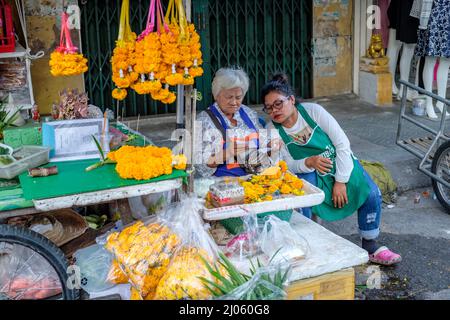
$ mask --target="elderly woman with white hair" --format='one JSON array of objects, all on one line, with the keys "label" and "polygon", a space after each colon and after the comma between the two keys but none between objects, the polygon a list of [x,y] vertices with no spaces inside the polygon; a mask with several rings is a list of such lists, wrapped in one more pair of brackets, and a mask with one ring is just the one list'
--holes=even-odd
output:
[{"label": "elderly woman with white hair", "polygon": [[[202,122],[202,161],[195,168],[202,177],[213,176],[219,177],[228,176],[245,176],[251,168],[258,167],[254,157],[250,160],[248,156],[253,149],[259,151],[263,143],[259,131],[263,128],[259,121],[257,112],[242,104],[243,99],[249,88],[249,77],[241,68],[221,68],[216,73],[212,83],[212,92],[215,102],[204,111],[200,113],[197,120]],[[258,152],[257,162],[260,157]]]}]

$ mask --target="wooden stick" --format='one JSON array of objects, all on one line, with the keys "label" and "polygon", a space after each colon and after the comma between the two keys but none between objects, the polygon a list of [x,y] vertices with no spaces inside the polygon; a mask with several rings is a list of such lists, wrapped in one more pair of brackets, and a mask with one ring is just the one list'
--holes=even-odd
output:
[{"label": "wooden stick", "polygon": [[138,115],[137,123],[136,132],[139,132],[139,126],[140,116],[140,112]]}]

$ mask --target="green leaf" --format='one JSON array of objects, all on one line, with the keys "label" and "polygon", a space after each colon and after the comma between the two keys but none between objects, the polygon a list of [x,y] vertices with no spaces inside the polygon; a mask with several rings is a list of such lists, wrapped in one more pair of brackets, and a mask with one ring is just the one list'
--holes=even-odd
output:
[{"label": "green leaf", "polygon": [[[228,293],[225,288],[222,287],[216,283],[210,280],[203,277],[198,277],[203,283],[203,284],[213,295],[218,296]],[[219,290],[221,294],[219,294],[218,295],[217,290]]]},{"label": "green leaf", "polygon": [[242,275],[242,273],[238,271],[228,258],[224,255],[220,253],[219,252],[220,262],[221,264],[225,264],[224,266],[227,270],[229,273],[232,279],[235,279],[241,283],[245,282],[245,280]]},{"label": "green leaf", "polygon": [[103,150],[98,141],[94,135],[92,135],[92,139],[93,138],[96,145],[101,156],[101,160],[104,161],[105,161],[105,158]]}]

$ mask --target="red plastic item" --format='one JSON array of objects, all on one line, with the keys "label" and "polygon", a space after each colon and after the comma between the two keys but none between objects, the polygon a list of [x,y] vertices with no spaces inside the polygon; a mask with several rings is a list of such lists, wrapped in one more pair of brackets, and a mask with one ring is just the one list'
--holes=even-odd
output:
[{"label": "red plastic item", "polygon": [[1,0],[0,3],[0,53],[11,52],[15,52],[15,39],[13,25],[11,6],[3,0]]}]

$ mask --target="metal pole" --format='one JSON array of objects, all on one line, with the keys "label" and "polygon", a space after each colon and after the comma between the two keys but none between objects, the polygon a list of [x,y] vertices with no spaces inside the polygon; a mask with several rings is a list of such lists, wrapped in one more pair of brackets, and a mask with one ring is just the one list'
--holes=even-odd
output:
[{"label": "metal pole", "polygon": [[184,86],[182,85],[177,85],[177,99],[176,118],[176,127],[177,129],[186,127],[185,126],[184,121]]}]

